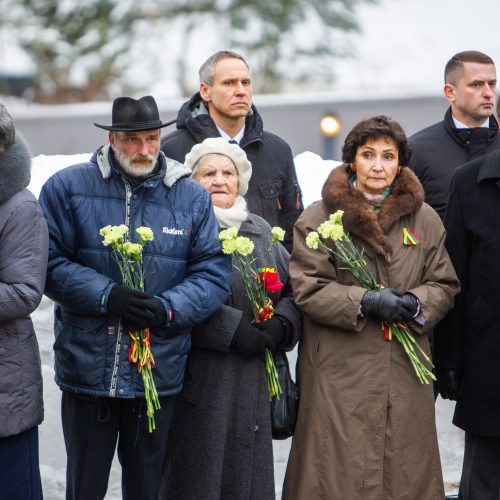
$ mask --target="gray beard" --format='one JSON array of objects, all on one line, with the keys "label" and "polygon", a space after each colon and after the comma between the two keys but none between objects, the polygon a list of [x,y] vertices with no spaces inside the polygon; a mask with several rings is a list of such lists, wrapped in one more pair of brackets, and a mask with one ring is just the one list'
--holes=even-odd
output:
[{"label": "gray beard", "polygon": [[155,155],[147,155],[148,163],[140,163],[142,164],[133,163],[137,156],[138,155],[134,155],[130,157],[121,152],[117,147],[114,151],[115,157],[118,162],[125,172],[129,175],[136,178],[144,178],[153,172],[158,158],[159,152]]}]

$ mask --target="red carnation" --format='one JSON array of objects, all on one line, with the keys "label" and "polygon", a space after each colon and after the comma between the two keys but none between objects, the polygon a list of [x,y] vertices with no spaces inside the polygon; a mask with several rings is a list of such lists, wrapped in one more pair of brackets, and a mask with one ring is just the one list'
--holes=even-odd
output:
[{"label": "red carnation", "polygon": [[279,279],[278,272],[266,271],[262,271],[258,273],[261,282],[264,286],[266,291],[270,293],[275,293],[283,288],[283,283]]}]

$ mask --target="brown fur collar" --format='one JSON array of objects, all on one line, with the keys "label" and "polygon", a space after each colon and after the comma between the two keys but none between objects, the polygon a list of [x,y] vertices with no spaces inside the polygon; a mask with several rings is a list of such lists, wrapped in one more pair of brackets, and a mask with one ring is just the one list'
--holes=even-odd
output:
[{"label": "brown fur collar", "polygon": [[349,177],[353,174],[347,165],[342,165],[332,170],[322,189],[322,199],[329,213],[333,213],[339,209],[344,210],[343,221],[345,229],[350,233],[357,236],[368,243],[379,254],[388,257],[392,252],[392,248],[386,235],[391,226],[402,217],[415,212],[420,208],[424,200],[424,190],[414,173],[408,168],[402,168],[400,173],[393,182],[391,195],[387,197],[378,212],[374,211],[361,192],[351,187],[349,183]]}]

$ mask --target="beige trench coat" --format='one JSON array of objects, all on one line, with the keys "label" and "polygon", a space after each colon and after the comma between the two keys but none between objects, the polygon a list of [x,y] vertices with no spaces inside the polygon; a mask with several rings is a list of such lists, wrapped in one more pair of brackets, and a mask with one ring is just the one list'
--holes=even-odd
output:
[{"label": "beige trench coat", "polygon": [[[323,192],[329,203],[317,202],[308,208],[297,221],[294,234],[294,249],[290,264],[290,272],[297,306],[304,312],[303,338],[299,351],[300,409],[284,485],[284,500],[406,500],[443,500],[444,492],[435,423],[434,401],[432,385],[421,385],[399,342],[384,341],[379,321],[359,316],[360,302],[366,290],[360,287],[350,272],[340,269],[331,254],[320,250],[310,250],[305,243],[305,237],[338,208],[348,211],[362,216],[367,204],[361,198],[351,198],[343,166],[332,172]],[[423,194],[415,202],[415,211],[409,213],[407,200],[393,207],[393,211],[405,207],[400,214],[392,214],[395,221],[385,233],[387,239],[372,245],[378,239],[370,240],[373,228],[353,223],[350,232],[356,244],[363,247],[369,267],[376,272],[380,284],[403,291],[409,291],[418,297],[425,320],[423,328],[412,321],[410,326],[420,346],[429,354],[428,332],[452,306],[459,284],[444,245],[444,230],[440,219],[432,209],[421,201]],[[403,226],[412,229],[423,241],[417,246],[403,246]],[[419,182],[408,169],[403,169],[405,183]],[[346,190],[339,194],[334,185],[345,181]],[[381,254],[388,244],[392,249],[390,259]]]}]

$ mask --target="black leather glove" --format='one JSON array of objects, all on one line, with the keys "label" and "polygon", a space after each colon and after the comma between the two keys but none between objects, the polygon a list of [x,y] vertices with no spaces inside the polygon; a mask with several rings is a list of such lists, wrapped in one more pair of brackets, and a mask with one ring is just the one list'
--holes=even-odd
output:
[{"label": "black leather glove", "polygon": [[152,318],[148,326],[151,327],[160,327],[165,325],[167,317],[167,313],[163,304],[159,299],[153,297],[153,298],[144,301],[144,308],[152,314]]},{"label": "black leather glove", "polygon": [[243,318],[239,324],[233,336],[230,348],[245,356],[249,357],[263,353],[266,348],[273,349],[273,342],[268,334],[260,330]]},{"label": "black leather glove", "polygon": [[144,292],[129,289],[121,285],[114,285],[109,294],[107,305],[109,311],[114,314],[121,317],[122,324],[129,329],[143,329],[152,326],[158,326],[164,323],[166,319],[166,312],[161,302],[150,295]]},{"label": "black leather glove", "polygon": [[406,311],[403,306],[402,293],[392,288],[385,288],[378,291],[372,291],[370,290],[365,293],[361,301],[361,313],[390,323],[404,320],[403,315]]},{"label": "black leather glove", "polygon": [[403,316],[406,321],[413,319],[417,313],[419,309],[419,304],[418,300],[416,296],[407,292],[402,295],[403,305],[402,303],[404,309]]},{"label": "black leather glove", "polygon": [[443,399],[448,399],[454,401],[459,400],[461,396],[460,385],[461,387],[461,374],[459,370],[437,370],[437,382],[438,390]]},{"label": "black leather glove", "polygon": [[274,316],[269,320],[260,322],[255,325],[259,330],[268,334],[272,341],[273,345],[272,351],[279,347],[283,344],[286,339],[287,334],[287,330],[286,321]]}]

